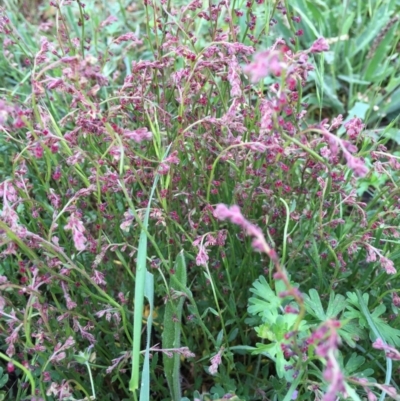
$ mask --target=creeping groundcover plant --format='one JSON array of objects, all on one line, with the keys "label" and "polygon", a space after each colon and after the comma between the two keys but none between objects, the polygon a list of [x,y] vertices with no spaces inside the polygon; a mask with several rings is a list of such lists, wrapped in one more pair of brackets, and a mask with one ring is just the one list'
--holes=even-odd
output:
[{"label": "creeping groundcover plant", "polygon": [[32,1],[32,8],[17,0],[6,0],[0,11],[0,295],[0,400],[34,401],[82,400],[191,400],[323,400],[400,400],[400,288],[399,271],[400,249],[399,54],[399,2],[279,1],[168,1],[160,0],[83,2],[79,0]]}]

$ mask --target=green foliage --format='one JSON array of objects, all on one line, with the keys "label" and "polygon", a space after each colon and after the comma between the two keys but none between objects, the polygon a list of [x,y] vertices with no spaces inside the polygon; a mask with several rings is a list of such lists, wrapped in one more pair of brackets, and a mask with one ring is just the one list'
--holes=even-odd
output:
[{"label": "green foliage", "polygon": [[[321,36],[331,39],[331,49],[324,57],[326,65],[322,72],[320,63],[311,78],[317,80],[320,76],[324,97],[318,99],[318,93],[307,95],[307,101],[316,105],[319,109],[330,110],[335,114],[339,113],[348,114],[349,118],[356,116],[363,118],[370,124],[375,124],[380,121],[390,120],[398,115],[399,78],[396,73],[399,67],[398,50],[400,32],[398,20],[399,4],[395,1],[360,2],[360,1],[344,3],[336,0],[331,0],[317,4],[313,1],[296,0],[290,3],[293,13],[299,15],[303,21],[295,26],[304,30],[304,34],[298,39],[301,46],[308,46],[317,38]],[[290,31],[283,29],[283,25],[278,24],[284,37],[290,37]]]},{"label": "green foliage", "polygon": [[[378,336],[396,347],[400,347],[400,330],[394,328],[380,317],[386,310],[386,306],[383,304],[378,305],[371,314],[360,302],[360,299],[356,293],[351,293],[347,293],[349,301],[349,305],[347,306],[347,310],[343,317],[350,319],[355,319],[360,328],[364,329],[368,329],[369,334],[371,339],[375,341]],[[362,296],[366,306],[368,306],[369,298],[369,294],[367,293]]]},{"label": "green foliage", "polygon": [[[285,302],[278,294],[286,289],[281,280],[276,282],[276,291],[272,290],[265,278],[261,276],[253,285],[252,291],[258,298],[249,298],[249,314],[261,317],[261,323],[254,328],[259,338],[267,341],[267,343],[257,343],[253,353],[265,355],[273,362],[278,378],[283,379],[289,384],[295,384],[294,389],[298,386],[297,378],[301,377],[304,381],[304,375],[315,375],[321,379],[323,372],[318,372],[317,367],[311,359],[297,362],[298,372],[293,377],[293,371],[284,368],[295,363],[293,358],[285,358],[282,350],[289,344],[292,336],[288,337],[284,335],[292,332],[297,316],[292,314],[282,314]],[[384,305],[379,305],[371,314],[361,306],[357,294],[348,292],[347,297],[331,292],[325,312],[319,293],[314,289],[310,289],[309,295],[304,295],[307,314],[298,328],[297,335],[299,339],[309,338],[310,334],[322,323],[332,319],[343,318],[338,334],[351,348],[355,348],[360,339],[366,339],[368,333],[373,341],[378,337],[391,344],[398,346],[400,331],[392,327],[379,318],[386,309]],[[375,371],[367,361],[364,355],[354,352],[347,357],[343,351],[337,356],[343,366],[342,370],[346,376],[372,380]],[[358,401],[359,397],[353,388],[347,387],[352,398]],[[281,398],[288,394],[285,389],[274,387]],[[364,294],[365,305],[368,305],[368,294]],[[387,385],[390,381],[391,372],[387,378]]]},{"label": "green foliage", "polygon": [[[280,400],[319,400],[330,390],[324,371],[334,362],[316,351],[321,342],[339,336],[338,349],[330,351],[344,375],[346,391],[352,400],[386,396],[400,390],[396,379],[397,363],[371,345],[379,337],[388,345],[400,348],[399,273],[387,274],[399,261],[399,108],[400,102],[398,1],[275,1],[190,4],[186,1],[136,3],[128,0],[86,2],[28,2],[6,0],[0,15],[0,187],[0,358],[14,368],[18,389],[0,366],[0,398],[20,401],[37,396],[44,400],[72,399],[125,400]],[[244,68],[257,58],[248,50],[264,51],[284,37],[289,53],[276,49],[290,69],[253,83]],[[347,123],[356,115],[366,125],[355,139],[343,124],[332,135],[353,151],[353,156],[370,169],[365,177],[357,178],[341,150],[335,157],[325,156],[335,148],[321,129],[330,125],[340,112]],[[243,217],[260,230],[277,257],[270,259],[246,236],[253,231],[239,219],[222,222],[213,215],[217,204],[239,205]],[[319,36],[328,39],[330,50],[321,54],[307,51]],[[294,87],[289,91],[286,78],[296,76]],[[287,284],[277,273],[290,272]],[[68,228],[75,216],[75,231]]]},{"label": "green foliage", "polygon": [[[278,295],[285,290],[285,286],[282,281],[277,281],[275,291],[273,291],[263,276],[261,276],[253,284],[251,291],[256,297],[250,297],[248,311],[250,315],[257,315],[261,317],[262,324],[254,328],[259,338],[268,340],[270,344],[256,343],[256,349],[253,354],[262,354],[274,361],[278,377],[281,378],[285,377],[288,382],[292,381],[293,371],[285,371],[285,365],[295,362],[291,359],[286,361],[281,345],[287,343],[286,334],[291,332],[295,325],[297,318],[297,314],[282,313],[282,298]],[[301,332],[308,333],[307,328],[307,323],[303,320],[298,329]]]}]

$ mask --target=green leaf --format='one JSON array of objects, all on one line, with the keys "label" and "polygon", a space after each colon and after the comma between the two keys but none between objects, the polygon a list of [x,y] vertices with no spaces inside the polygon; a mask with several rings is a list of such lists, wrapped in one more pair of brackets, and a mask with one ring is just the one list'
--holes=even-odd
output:
[{"label": "green leaf", "polygon": [[400,129],[395,128],[391,128],[387,130],[386,131],[383,135],[385,138],[389,138],[396,142],[398,144],[400,144]]},{"label": "green leaf", "polygon": [[365,74],[365,80],[372,80],[377,74],[378,69],[382,71],[383,70],[388,71],[387,67],[388,59],[387,61],[388,51],[393,44],[393,35],[395,31],[395,27],[394,25],[384,37],[375,51],[374,55],[370,61]]},{"label": "green leaf", "polygon": [[373,313],[371,316],[377,328],[386,341],[392,345],[393,346],[400,347],[400,330],[396,329],[392,327],[380,318],[376,317],[375,317]]},{"label": "green leaf", "polygon": [[359,118],[364,120],[367,113],[370,107],[370,104],[362,102],[356,102],[352,108],[348,113],[348,117],[345,121],[345,122],[354,117],[359,117]]},{"label": "green leaf", "polygon": [[24,203],[20,203],[17,207],[17,210],[18,214],[19,214],[25,211],[25,205]]},{"label": "green leaf", "polygon": [[279,346],[278,350],[277,348],[276,359],[276,368],[277,374],[279,378],[283,378],[285,375],[285,366],[287,363],[286,359],[285,358],[281,347]]},{"label": "green leaf", "polygon": [[239,330],[237,327],[229,334],[228,339],[229,343],[230,342],[236,339],[237,336],[239,332]]},{"label": "green leaf", "polygon": [[[309,291],[309,295],[305,294],[304,299],[307,312],[322,322],[328,319],[339,318],[339,316],[348,306],[348,301],[342,294],[336,294],[332,291],[330,294],[329,301],[326,312],[324,310],[319,294],[314,288]],[[360,338],[365,337],[362,329],[351,321],[353,319],[358,319],[363,318],[359,311],[353,309],[351,313],[348,311],[345,312],[344,316],[347,321],[342,322],[342,326],[339,330],[339,334],[344,341],[352,348],[356,347],[356,340]],[[365,318],[364,323],[366,324]]]},{"label": "green leaf", "polygon": [[357,46],[350,56],[352,59],[359,52],[368,49],[371,42],[378,36],[380,31],[386,26],[390,18],[385,7],[380,7],[374,15],[374,18],[370,19],[368,24],[365,28],[360,34],[356,42],[356,46]]},{"label": "green leaf", "polygon": [[4,387],[6,383],[7,383],[9,378],[8,375],[8,374],[3,375],[1,372],[0,377],[1,375],[0,380],[0,388]]},{"label": "green leaf", "polygon": [[[359,303],[358,298],[356,293],[352,292],[347,292],[346,294],[350,303],[359,308]],[[364,293],[362,296],[367,305],[369,300],[369,295],[368,293]]]},{"label": "green leaf", "polygon": [[338,78],[348,83],[356,84],[361,85],[368,85],[372,82],[364,80],[363,80],[359,78],[358,77],[357,79],[358,75],[349,76],[345,75],[338,75]]},{"label": "green leaf", "polygon": [[364,339],[367,337],[365,331],[361,328],[359,324],[353,320],[352,321],[344,322],[342,326],[339,330],[339,334],[342,339],[352,348],[355,348],[356,344],[356,342],[360,339]]},{"label": "green leaf", "polygon": [[265,344],[261,343],[257,343],[256,345],[256,349],[251,353],[254,355],[262,354],[266,356],[275,362],[276,360],[276,356],[277,350],[280,346],[276,343]]},{"label": "green leaf", "polygon": [[347,362],[345,366],[345,370],[348,375],[350,375],[357,371],[359,367],[360,367],[365,363],[366,359],[362,356],[355,353],[352,353],[350,358]]},{"label": "green leaf", "polygon": [[315,289],[311,289],[309,292],[310,295],[305,294],[304,296],[305,306],[308,313],[317,318],[321,321],[325,321],[326,319],[326,315],[321,302],[320,297],[318,293]]},{"label": "green leaf", "polygon": [[[276,284],[276,288],[274,292],[267,282],[264,277],[260,276],[253,284],[252,292],[260,298],[253,297],[249,299],[249,305],[248,310],[250,314],[256,314],[262,317],[263,324],[255,328],[259,337],[268,339],[271,343],[267,344],[258,343],[255,350],[251,353],[265,355],[275,362],[275,367],[277,374],[281,380],[284,376],[289,383],[293,380],[292,373],[285,372],[284,366],[289,363],[285,358],[281,347],[286,341],[285,334],[291,331],[297,319],[298,315],[289,313],[283,314],[281,312],[283,299],[276,295],[284,290],[284,283],[279,280]],[[303,319],[298,328],[299,331],[303,332],[309,328]]]},{"label": "green leaf", "polygon": [[85,364],[88,363],[88,356],[87,354],[80,351],[78,355],[73,355],[73,357],[77,362],[81,364]]},{"label": "green leaf", "polygon": [[343,316],[344,316],[345,319],[353,320],[352,319],[358,320],[358,323],[359,327],[363,328],[367,327],[367,322],[366,318],[362,315],[360,311],[352,307],[348,306],[346,311]]},{"label": "green leaf", "polygon": [[332,291],[330,295],[329,303],[327,308],[326,315],[329,318],[337,318],[340,314],[346,308],[347,302],[346,298],[342,295],[340,294],[336,294]]},{"label": "green leaf", "polygon": [[[371,314],[368,310],[364,311],[358,301],[357,294],[353,293],[347,293],[350,301],[358,310],[350,306],[347,307],[348,311],[343,315],[347,318],[358,319],[359,323],[359,326],[368,328],[369,330],[371,339],[375,340],[379,336],[381,336],[383,340],[389,343],[393,346],[400,347],[400,330],[393,328],[382,319],[380,317],[386,310],[385,304],[380,304]],[[363,294],[362,299],[366,306],[368,306],[369,294]]]},{"label": "green leaf", "polygon": [[341,35],[347,35],[350,29],[353,24],[356,14],[353,12],[349,12],[342,26],[341,27]]},{"label": "green leaf", "polygon": [[284,289],[279,281],[277,283],[276,293],[271,289],[271,288],[266,280],[263,276],[260,276],[258,280],[253,283],[253,287],[250,291],[260,298],[252,297],[249,300],[248,312],[253,315],[258,315],[262,317],[264,321],[268,322],[273,323],[278,315],[278,309],[281,305],[283,300],[276,294],[282,292]]},{"label": "green leaf", "polygon": [[271,330],[271,326],[269,324],[265,323],[255,328],[255,330],[257,334],[260,338],[264,338],[270,340],[270,341],[274,341],[277,339],[273,330]]}]

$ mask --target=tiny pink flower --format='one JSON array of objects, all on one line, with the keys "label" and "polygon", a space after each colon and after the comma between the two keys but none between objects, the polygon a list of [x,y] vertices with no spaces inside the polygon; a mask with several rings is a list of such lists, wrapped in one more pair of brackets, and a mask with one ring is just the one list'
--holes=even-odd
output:
[{"label": "tiny pink flower", "polygon": [[86,249],[86,245],[87,239],[84,235],[83,232],[85,231],[85,227],[83,225],[82,221],[80,220],[79,219],[75,213],[72,213],[70,217],[69,218],[68,223],[64,228],[64,229],[73,231],[72,232],[73,238],[75,246],[78,251],[82,251]]},{"label": "tiny pink flower", "polygon": [[353,172],[356,177],[362,177],[366,176],[369,170],[368,168],[363,161],[359,158],[354,157],[350,155],[346,157],[346,153],[345,156],[347,160],[347,165]]},{"label": "tiny pink flower", "polygon": [[364,123],[363,125],[362,120],[357,117],[354,117],[344,124],[344,126],[350,139],[356,139],[360,133],[364,128]]},{"label": "tiny pink flower", "polygon": [[322,52],[330,50],[329,49],[329,45],[325,38],[319,38],[314,42],[309,50],[312,53],[318,53]]},{"label": "tiny pink flower", "polygon": [[85,236],[84,236],[82,232],[75,230],[73,230],[73,238],[75,246],[78,251],[82,251],[86,249],[86,244],[87,240]]},{"label": "tiny pink flower", "polygon": [[330,129],[333,130],[339,128],[339,127],[342,123],[343,119],[343,117],[340,113],[336,118],[333,119],[331,125]]},{"label": "tiny pink flower", "polygon": [[282,70],[286,68],[286,64],[281,61],[281,54],[276,51],[266,50],[255,55],[253,62],[245,66],[242,70],[249,76],[252,83],[255,83],[266,77],[271,74],[277,76],[281,76]]},{"label": "tiny pink flower", "polygon": [[119,44],[122,42],[132,41],[133,42],[136,44],[141,44],[142,42],[142,41],[138,39],[136,35],[132,32],[129,32],[120,36],[116,39],[115,38],[114,43]]},{"label": "tiny pink flower", "polygon": [[203,244],[200,244],[198,253],[196,257],[196,264],[199,266],[206,266],[208,262],[209,258],[207,253],[207,249],[205,248]]},{"label": "tiny pink flower", "polygon": [[13,363],[12,362],[8,362],[7,365],[7,372],[9,373],[13,373],[15,371],[15,367]]},{"label": "tiny pink flower", "polygon": [[215,375],[218,371],[218,368],[222,361],[222,360],[221,356],[224,349],[222,346],[218,353],[211,358],[210,363],[211,361],[211,365],[209,368],[209,372],[211,375]]},{"label": "tiny pink flower", "polygon": [[379,260],[382,266],[388,275],[389,274],[394,274],[397,272],[394,266],[394,265],[393,261],[383,256],[379,258]]},{"label": "tiny pink flower", "polygon": [[152,133],[145,127],[141,128],[139,128],[135,130],[131,131],[124,131],[123,136],[124,138],[133,140],[138,143],[139,143],[146,140],[151,140],[152,138]]},{"label": "tiny pink flower", "polygon": [[33,149],[33,153],[35,157],[39,159],[43,157],[44,151],[42,146],[38,143]]},{"label": "tiny pink flower", "polygon": [[63,79],[59,78],[49,78],[49,80],[47,80],[47,87],[50,91],[51,90],[63,87],[64,86],[64,82]]},{"label": "tiny pink flower", "polygon": [[121,230],[128,232],[134,221],[134,216],[130,210],[128,210],[128,211],[124,213],[124,219],[122,223],[120,225]]},{"label": "tiny pink flower", "polygon": [[104,278],[104,274],[102,272],[95,270],[94,269],[94,273],[92,277],[91,278],[96,284],[101,285],[105,285],[106,283],[105,279]]},{"label": "tiny pink flower", "polygon": [[170,171],[170,167],[169,165],[164,163],[160,163],[160,164],[157,170],[157,173],[161,175],[166,175]]},{"label": "tiny pink flower", "polygon": [[[397,293],[393,292],[392,295],[392,302],[394,306],[399,307],[400,307],[400,297]],[[1,284],[1,279],[0,282]]]},{"label": "tiny pink flower", "polygon": [[178,151],[173,151],[168,157],[163,160],[163,163],[172,164],[179,164],[180,161],[177,155],[178,155]]},{"label": "tiny pink flower", "polygon": [[105,20],[101,22],[100,27],[102,28],[110,25],[118,21],[118,18],[112,15],[111,15],[105,19]]},{"label": "tiny pink flower", "polygon": [[214,217],[215,217],[220,220],[224,220],[228,219],[233,223],[238,225],[241,226],[245,223],[245,219],[241,213],[240,208],[236,205],[231,206],[230,208],[223,204],[218,204],[214,212]]},{"label": "tiny pink flower", "polygon": [[367,255],[366,262],[368,263],[375,262],[377,259],[377,255],[375,251],[374,252],[374,248],[368,247],[367,250]]},{"label": "tiny pink flower", "polygon": [[52,173],[52,177],[55,181],[59,181],[60,180],[62,175],[61,173],[61,169],[58,165],[55,169],[53,175]]}]

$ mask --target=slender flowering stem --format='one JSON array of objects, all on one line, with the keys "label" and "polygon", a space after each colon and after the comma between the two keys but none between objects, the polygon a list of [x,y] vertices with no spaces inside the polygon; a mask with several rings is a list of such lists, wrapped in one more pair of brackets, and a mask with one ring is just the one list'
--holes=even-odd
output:
[{"label": "slender flowering stem", "polygon": [[230,208],[223,204],[218,204],[214,211],[214,217],[220,220],[228,220],[242,228],[247,235],[253,238],[252,246],[256,250],[264,253],[268,255],[274,265],[275,269],[274,279],[283,281],[285,285],[286,289],[285,293],[280,296],[292,296],[298,304],[300,309],[297,319],[294,325],[294,330],[296,333],[305,315],[305,307],[303,298],[298,289],[292,286],[284,268],[280,264],[278,256],[274,249],[272,249],[266,241],[261,229],[248,221],[242,215],[239,207],[235,205],[230,207]]}]

